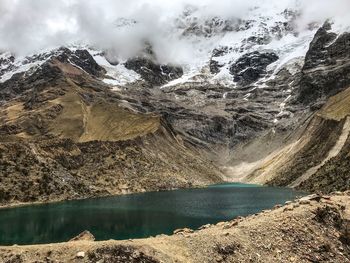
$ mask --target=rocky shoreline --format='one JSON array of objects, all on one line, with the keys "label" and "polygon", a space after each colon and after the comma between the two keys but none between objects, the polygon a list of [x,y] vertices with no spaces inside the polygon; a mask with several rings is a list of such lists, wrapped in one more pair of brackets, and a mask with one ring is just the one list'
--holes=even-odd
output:
[{"label": "rocky shoreline", "polygon": [[345,192],[335,192],[329,195],[322,195],[314,194],[299,199],[260,213],[243,218],[240,217],[227,222],[221,222],[215,225],[207,225],[196,231],[185,229],[176,230],[172,236],[161,235],[145,239],[118,241],[114,240],[95,242],[93,236],[87,232],[69,242],[56,244],[22,246],[0,247],[0,260],[5,263],[40,262],[168,262],[307,262],[326,262],[343,263],[350,262],[350,191]]}]

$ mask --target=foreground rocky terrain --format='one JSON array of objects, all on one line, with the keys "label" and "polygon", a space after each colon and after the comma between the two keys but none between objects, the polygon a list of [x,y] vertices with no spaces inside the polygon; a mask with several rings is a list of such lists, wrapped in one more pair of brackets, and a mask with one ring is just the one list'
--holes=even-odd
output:
[{"label": "foreground rocky terrain", "polygon": [[177,230],[173,236],[162,235],[146,239],[122,241],[114,241],[94,242],[92,236],[86,233],[66,243],[46,245],[24,246],[0,247],[0,260],[5,263],[36,262],[156,262],[286,262],[326,262],[343,263],[350,262],[350,192],[342,193],[338,192],[327,196],[311,195],[275,208],[258,214],[212,225],[203,226],[201,230],[195,231],[188,229]]}]

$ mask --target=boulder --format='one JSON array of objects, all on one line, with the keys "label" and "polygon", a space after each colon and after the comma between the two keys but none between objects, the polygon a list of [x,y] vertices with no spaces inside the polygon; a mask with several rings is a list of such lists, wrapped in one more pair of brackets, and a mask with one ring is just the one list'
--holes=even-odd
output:
[{"label": "boulder", "polygon": [[84,258],[85,256],[85,252],[81,251],[77,253],[76,257],[79,258]]},{"label": "boulder", "polygon": [[306,196],[299,199],[299,203],[305,202],[308,201],[318,201],[316,202],[320,201],[321,197],[320,195],[316,194],[313,194]]},{"label": "boulder", "polygon": [[69,240],[69,242],[82,241],[95,241],[95,237],[88,231],[86,230],[84,231],[77,236]]},{"label": "boulder", "polygon": [[173,232],[173,234],[187,234],[195,232],[191,229],[187,228],[182,228],[184,229],[178,229]]}]

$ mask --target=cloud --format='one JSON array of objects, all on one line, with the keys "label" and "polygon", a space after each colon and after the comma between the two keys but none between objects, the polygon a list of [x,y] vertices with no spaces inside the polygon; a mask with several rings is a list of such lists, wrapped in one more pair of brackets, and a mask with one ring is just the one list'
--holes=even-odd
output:
[{"label": "cloud", "polygon": [[[186,6],[192,6],[197,16],[201,18],[219,16],[225,18],[244,17],[249,10],[258,6],[267,14],[272,11],[281,11],[289,7],[298,7],[302,12],[302,17],[298,20],[300,28],[313,21],[321,22],[330,17],[335,17],[344,24],[348,24],[347,11],[350,7],[350,2],[346,0],[310,0],[306,1],[298,0],[273,0],[269,1],[261,0],[204,0],[200,1],[194,0],[161,0],[70,0],[52,1],[44,0],[0,0],[0,50],[10,51],[17,54],[24,55],[43,49],[73,43],[82,43],[94,46],[125,58],[135,55],[143,49],[146,42],[152,45],[159,60],[166,62],[175,62],[180,63],[190,59],[194,59],[201,52],[205,52],[205,47],[193,44],[201,41],[195,38],[183,38],[180,31],[176,30],[174,23]],[[118,22],[130,22],[126,27],[118,27]],[[215,42],[215,39],[201,39],[207,42]]]}]

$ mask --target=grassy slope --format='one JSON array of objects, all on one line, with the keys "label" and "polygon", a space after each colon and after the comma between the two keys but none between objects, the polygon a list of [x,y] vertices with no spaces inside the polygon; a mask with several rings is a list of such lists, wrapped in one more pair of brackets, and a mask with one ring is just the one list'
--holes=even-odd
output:
[{"label": "grassy slope", "polygon": [[[161,119],[160,116],[133,112],[119,106],[120,99],[97,81],[72,69],[70,65],[61,66],[64,71],[74,75],[67,75],[58,84],[51,86],[49,82],[35,94],[34,99],[31,91],[7,102],[0,111],[0,118],[3,122],[0,126],[0,203],[4,204],[20,202],[47,201],[149,191],[204,185],[222,181],[220,173],[214,165],[199,155],[197,151],[184,146],[181,141]],[[32,101],[31,106],[27,106],[28,97]]]}]

